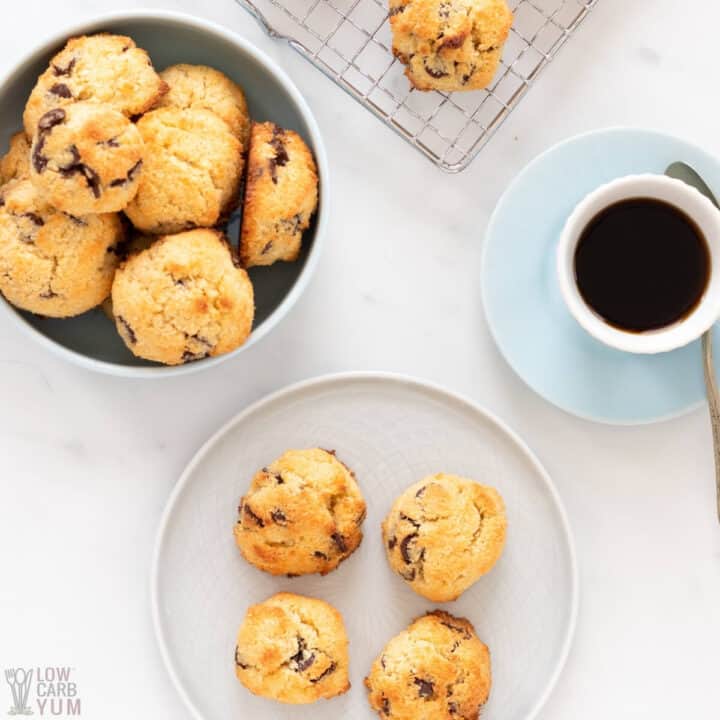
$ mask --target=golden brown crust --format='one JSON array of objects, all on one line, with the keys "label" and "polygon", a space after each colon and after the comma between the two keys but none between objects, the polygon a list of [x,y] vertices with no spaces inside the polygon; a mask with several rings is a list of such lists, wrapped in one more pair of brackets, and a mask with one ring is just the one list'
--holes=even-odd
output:
[{"label": "golden brown crust", "polygon": [[393,37],[393,52],[406,66],[406,76],[417,90],[464,91],[483,89],[491,83],[497,71],[503,48],[513,21],[513,15],[505,0],[390,0],[390,20]]},{"label": "golden brown crust", "polygon": [[437,474],[412,485],[397,499],[382,526],[384,544],[390,565],[417,593],[435,602],[447,602],[456,599],[483,575],[490,571],[499,558],[504,547],[507,523],[503,499],[495,489],[458,476]]},{"label": "golden brown crust", "polygon": [[385,720],[416,720],[421,717],[436,720],[476,720],[482,705],[488,700],[491,684],[490,656],[488,649],[478,638],[470,621],[439,611],[435,611],[416,619],[408,628],[390,640],[373,664],[365,682],[369,692],[369,704]]},{"label": "golden brown crust", "polygon": [[136,46],[135,42],[127,36],[101,34],[71,38],[62,50],[53,57],[48,68],[40,77],[27,103],[23,118],[25,129],[29,137],[34,134],[40,117],[53,108],[64,107],[78,101],[87,101],[106,104],[129,117],[141,114],[151,109],[168,88],[155,71],[147,53]]},{"label": "golden brown crust", "polygon": [[25,310],[51,317],[68,317],[80,314],[100,304],[109,294],[114,273],[119,261],[117,248],[123,239],[123,225],[116,214],[95,215],[77,217],[60,212],[48,205],[39,195],[30,181],[25,179],[11,182],[0,190],[0,290],[9,302]]},{"label": "golden brown crust", "polygon": [[176,233],[195,227],[213,227],[236,206],[243,165],[242,145],[221,119],[211,111],[198,108],[181,109],[169,107],[155,110],[143,116],[137,125],[145,144],[143,171],[137,194],[125,211],[135,227],[144,232],[156,234]]},{"label": "golden brown crust", "polygon": [[3,185],[11,180],[28,178],[30,171],[30,143],[24,132],[18,132],[11,137],[8,151],[0,160],[0,185]]},{"label": "golden brown crust", "polygon": [[157,107],[175,107],[180,109],[199,108],[212,111],[224,121],[246,150],[250,128],[250,120],[245,95],[240,87],[221,72],[213,68],[200,65],[178,64],[165,69],[160,75],[170,89],[161,99]]},{"label": "golden brown crust", "polygon": [[176,365],[226,353],[242,345],[250,334],[254,314],[253,289],[246,272],[234,264],[229,244],[221,233],[211,230],[199,229],[158,239],[148,248],[131,255],[116,272],[112,288],[112,300],[117,329],[129,349],[137,356],[170,365]]},{"label": "golden brown crust", "polygon": [[275,575],[287,574],[294,575],[317,573],[325,574],[333,570],[356,550],[362,539],[362,523],[365,517],[366,505],[352,472],[332,452],[316,448],[305,450],[289,450],[274,462],[256,474],[246,495],[241,499],[238,519],[234,531],[236,542],[246,560],[260,569]]},{"label": "golden brown crust", "polygon": [[250,607],[238,634],[235,657],[235,669],[238,680],[254,694],[288,704],[308,704],[345,693],[350,687],[348,676],[348,641],[341,614],[325,601],[288,593],[278,593],[262,603]]},{"label": "golden brown crust", "polygon": [[106,105],[82,102],[51,110],[40,118],[33,140],[31,155],[30,179],[51,205],[61,210],[77,215],[119,211],[125,208],[137,192],[143,169],[144,143],[135,125],[125,116]]},{"label": "golden brown crust", "polygon": [[270,122],[252,124],[240,245],[240,258],[244,266],[270,265],[277,261],[296,261],[301,248],[303,231],[307,229],[318,202],[318,179],[316,166],[311,152],[300,136],[292,130],[285,130]]}]

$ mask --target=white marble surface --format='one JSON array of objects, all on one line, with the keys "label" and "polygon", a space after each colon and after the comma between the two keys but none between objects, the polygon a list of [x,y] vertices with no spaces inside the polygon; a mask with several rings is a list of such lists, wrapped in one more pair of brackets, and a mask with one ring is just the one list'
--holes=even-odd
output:
[{"label": "white marble surface", "polygon": [[[715,74],[720,7],[709,0],[602,0],[575,40],[565,48],[517,112],[469,170],[455,177],[442,174],[295,54],[265,37],[251,18],[231,1],[156,0],[156,5],[198,13],[233,27],[278,60],[306,95],[325,135],[334,181],[334,203],[326,252],[308,292],[277,331],[243,356],[209,372],[162,382],[133,382],[92,374],[52,357],[3,321],[0,333],[0,666],[61,664],[74,666],[87,719],[188,718],[164,673],[152,634],[148,598],[150,553],[159,516],[170,488],[195,450],[221,422],[267,392],[308,376],[348,369],[392,369],[432,380],[464,393],[501,415],[523,435],[549,469],[566,503],[576,535],[582,591],[579,627],[568,665],[542,717],[557,719],[716,717],[720,703],[720,531],[713,513],[713,480],[709,430],[704,410],[658,426],[629,429],[598,426],[569,417],[533,395],[503,363],[488,334],[480,304],[479,265],[486,221],[503,189],[522,166],[550,144],[577,132],[615,124],[646,125],[681,134],[720,154]],[[58,26],[123,5],[109,0],[26,0],[4,13],[0,33],[0,73]],[[10,701],[7,689],[0,691],[0,715]]]}]

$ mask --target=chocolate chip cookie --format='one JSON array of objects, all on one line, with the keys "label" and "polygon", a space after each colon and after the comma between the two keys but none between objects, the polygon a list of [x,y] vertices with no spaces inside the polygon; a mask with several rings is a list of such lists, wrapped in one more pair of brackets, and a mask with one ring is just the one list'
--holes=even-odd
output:
[{"label": "chocolate chip cookie", "polygon": [[198,65],[178,64],[168,68],[161,73],[161,77],[170,89],[160,100],[159,107],[174,107],[182,109],[199,108],[212,111],[225,121],[233,134],[241,141],[243,148],[247,147],[250,123],[245,95],[239,86],[218,70],[205,66]]},{"label": "chocolate chip cookie", "polygon": [[138,191],[140,178],[142,174],[144,143],[135,125],[123,115],[108,106],[89,103],[78,103],[51,110],[40,118],[32,141],[30,178],[49,203],[61,210],[77,215],[120,211],[125,208]]},{"label": "chocolate chip cookie", "polygon": [[116,214],[94,215],[79,217],[61,212],[47,204],[28,179],[11,181],[0,190],[0,290],[8,301],[19,308],[50,317],[68,317],[80,314],[100,304],[109,294],[114,273],[119,261],[118,247],[123,239],[123,225]]},{"label": "chocolate chip cookie", "polygon": [[118,269],[112,287],[112,301],[117,330],[132,353],[139,357],[170,365],[176,365],[226,353],[242,345],[250,334],[254,315],[253,289],[246,272],[234,264],[231,248],[222,234],[214,230],[199,229],[157,239],[149,248],[131,255]]},{"label": "chocolate chip cookie", "polygon": [[470,621],[439,611],[435,611],[417,619],[405,630],[389,641],[373,664],[365,683],[369,691],[369,704],[384,720],[477,720],[480,709],[488,698],[491,685],[491,668],[488,648],[479,640]]},{"label": "chocolate chip cookie", "polygon": [[77,101],[86,101],[105,104],[125,115],[131,117],[144,113],[153,106],[167,89],[165,84],[155,71],[147,53],[138,47],[131,38],[117,35],[98,34],[90,36],[71,38],[63,49],[53,57],[48,68],[40,77],[27,103],[23,118],[27,136],[32,137],[41,117],[54,108],[65,107]]},{"label": "chocolate chip cookie", "polygon": [[30,143],[24,132],[19,132],[11,137],[8,151],[0,160],[0,186],[14,179],[28,178],[30,171]]},{"label": "chocolate chip cookie", "polygon": [[513,21],[513,15],[505,0],[390,0],[390,21],[393,37],[393,52],[406,67],[405,74],[417,90],[437,90],[446,92],[475,90],[485,88],[492,82],[499,64],[503,48]]},{"label": "chocolate chip cookie", "polygon": [[285,130],[270,122],[253,124],[251,132],[240,244],[240,257],[244,266],[270,265],[277,261],[296,261],[301,248],[303,231],[307,229],[318,204],[318,176],[312,153],[299,135],[292,130]]},{"label": "chocolate chip cookie", "polygon": [[308,704],[345,693],[350,687],[348,676],[348,641],[341,614],[329,604],[320,600],[289,593],[278,593],[267,600],[249,608],[238,634],[234,660],[237,679],[252,693],[284,703],[293,704]]},{"label": "chocolate chip cookie", "polygon": [[382,525],[383,540],[390,565],[417,593],[435,602],[448,602],[456,599],[482,576],[491,570],[500,556],[504,547],[507,524],[504,503],[497,490],[458,476],[437,473],[409,487],[396,501]]},{"label": "chocolate chip cookie", "polygon": [[195,227],[213,227],[236,206],[243,167],[242,145],[222,119],[209,110],[193,107],[185,109],[167,107],[152,111],[141,118],[137,126],[145,143],[143,174],[137,195],[125,210],[132,223],[141,231],[156,234],[175,233]]},{"label": "chocolate chip cookie", "polygon": [[361,527],[366,514],[366,505],[351,470],[340,461],[332,451],[317,449],[290,450],[256,474],[247,493],[240,501],[239,517],[234,530],[236,542],[246,560],[260,569],[275,575],[287,574],[298,575],[317,573],[326,574],[333,570],[356,550],[362,539]]}]

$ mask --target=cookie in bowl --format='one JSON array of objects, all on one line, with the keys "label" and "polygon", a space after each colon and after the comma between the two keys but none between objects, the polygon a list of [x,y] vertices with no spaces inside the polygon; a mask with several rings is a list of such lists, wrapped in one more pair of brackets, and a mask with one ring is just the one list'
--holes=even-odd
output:
[{"label": "cookie in bowl", "polygon": [[29,176],[30,172],[30,142],[24,132],[18,132],[11,137],[8,151],[0,160],[0,185],[3,185],[11,180],[25,178]]},{"label": "cookie in bowl", "polygon": [[160,75],[168,87],[168,91],[161,99],[157,107],[173,107],[182,109],[195,108],[210,110],[224,120],[232,132],[246,149],[250,128],[250,120],[246,100],[243,90],[223,73],[213,68],[201,65],[177,64],[162,71]]},{"label": "cookie in bowl", "polygon": [[43,199],[28,179],[12,181],[0,189],[0,290],[5,298],[16,307],[49,317],[69,317],[78,315],[98,305],[109,295],[115,271],[119,261],[118,248],[124,237],[123,225],[117,214],[107,214],[78,217],[56,210]]},{"label": "cookie in bowl", "polygon": [[196,227],[213,227],[229,214],[238,202],[238,193],[243,170],[242,144],[222,119],[210,110],[193,107],[186,108],[164,107],[144,115],[136,125],[145,143],[143,172],[137,194],[125,211],[134,226],[140,231],[155,234],[172,234]]},{"label": "cookie in bowl", "polygon": [[393,38],[392,52],[406,67],[405,74],[415,88],[424,91],[436,90],[447,92],[476,90],[486,88],[494,79],[513,20],[513,14],[505,0],[390,0],[390,22]]},{"label": "cookie in bowl", "polygon": [[318,205],[318,179],[316,166],[311,152],[301,137],[292,130],[285,130],[270,122],[253,124],[251,132],[240,244],[240,258],[245,267],[270,265],[278,261],[295,261],[301,250],[303,232],[309,227],[311,218]]},{"label": "cookie in bowl", "polygon": [[129,350],[138,357],[170,365],[177,365],[227,353],[243,344],[250,334],[254,315],[253,289],[246,272],[235,264],[230,246],[221,232],[207,229],[199,229],[160,238],[148,248],[130,255],[117,271],[112,287],[112,305],[117,329]]},{"label": "cookie in bowl", "polygon": [[126,116],[133,117],[148,111],[166,91],[166,85],[156,72],[146,51],[139,48],[129,36],[101,34],[71,38],[62,50],[51,59],[48,68],[39,78],[25,107],[23,121],[27,136],[32,137],[41,117],[50,110],[67,106],[79,101],[87,101],[107,105]]},{"label": "cookie in bowl", "polygon": [[389,641],[373,664],[365,681],[371,706],[384,720],[416,720],[420,719],[445,720],[476,719],[488,698],[491,685],[491,666],[488,648],[479,639],[472,624],[467,620],[438,610],[418,618],[405,630]]},{"label": "cookie in bowl", "polygon": [[351,470],[331,451],[315,448],[303,450],[290,450],[256,474],[247,493],[241,500],[234,534],[238,548],[247,561],[261,570],[276,575],[328,574],[356,550],[362,539],[362,526],[366,511],[366,504]]},{"label": "cookie in bowl", "polygon": [[93,213],[115,212],[124,209],[136,194],[142,172],[144,143],[135,125],[125,116],[108,106],[91,103],[76,103],[63,108],[57,108],[49,111],[39,119],[33,138],[31,152],[30,179],[50,204],[63,211],[80,216]]},{"label": "cookie in bowl", "polygon": [[409,487],[396,501],[382,525],[383,539],[390,567],[411,586],[415,592],[434,602],[448,602],[456,599],[482,576],[491,570],[501,555],[504,547],[507,523],[504,502],[497,490],[462,477],[445,474],[435,474]]},{"label": "cookie in bowl", "polygon": [[332,606],[321,600],[288,593],[278,593],[265,601],[250,607],[238,633],[235,654],[235,671],[238,679],[251,693],[284,703],[293,704],[308,704],[345,693],[350,687],[348,676],[348,640],[341,614]]}]

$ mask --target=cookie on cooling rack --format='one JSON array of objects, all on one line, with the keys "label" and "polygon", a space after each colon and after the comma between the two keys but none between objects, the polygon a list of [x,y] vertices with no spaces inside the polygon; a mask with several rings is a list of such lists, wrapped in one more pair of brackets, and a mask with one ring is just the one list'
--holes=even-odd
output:
[{"label": "cookie on cooling rack", "polygon": [[436,90],[448,92],[484,89],[490,84],[497,71],[503,48],[513,21],[513,15],[505,0],[390,0],[390,21],[393,37],[393,52],[406,66],[405,74],[416,89],[425,91]]},{"label": "cookie on cooling rack", "polygon": [[279,593],[261,603],[250,607],[238,634],[235,655],[236,676],[243,685],[254,694],[288,704],[306,704],[344,694],[350,687],[348,676],[348,641],[342,617],[336,609],[324,601],[289,593]]},{"label": "cookie on cooling rack", "polygon": [[80,314],[98,305],[109,295],[114,273],[119,261],[118,247],[123,239],[123,225],[118,215],[110,214],[76,217],[56,210],[43,199],[28,179],[9,182],[0,191],[0,290],[7,300],[17,307],[48,317],[68,317]]},{"label": "cookie on cooling rack", "polygon": [[417,619],[405,630],[389,641],[373,664],[365,683],[368,689],[370,706],[385,720],[416,720],[421,717],[436,720],[457,720],[478,718],[480,709],[488,699],[491,683],[490,655],[488,649],[478,638],[470,621],[440,611],[435,611]]},{"label": "cookie on cooling rack", "polygon": [[222,234],[213,230],[199,229],[158,239],[150,247],[129,256],[116,273],[112,288],[112,305],[117,329],[130,351],[136,356],[170,365],[176,365],[226,353],[242,345],[250,334],[254,312],[253,289],[246,272],[235,265],[229,245]]},{"label": "cookie on cooling rack", "polygon": [[274,575],[328,574],[356,550],[362,539],[361,527],[365,517],[366,505],[351,470],[338,459],[333,452],[316,448],[303,450],[290,450],[256,474],[246,495],[241,499],[238,519],[234,531],[236,542],[245,559],[258,568]]},{"label": "cookie on cooling rack", "polygon": [[166,85],[155,71],[147,53],[138,47],[132,39],[125,36],[105,34],[71,38],[63,49],[53,57],[47,69],[39,78],[29,98],[24,113],[24,125],[28,136],[32,136],[39,120],[46,112],[55,108],[67,106],[79,100],[105,104],[129,117],[144,113],[152,107],[166,90]]},{"label": "cookie on cooling rack", "polygon": [[10,139],[8,152],[0,159],[0,186],[14,179],[20,179],[28,177],[30,172],[30,142],[24,132],[19,132],[14,135]]},{"label": "cookie on cooling rack", "polygon": [[295,131],[285,130],[270,122],[253,124],[250,137],[246,186],[240,242],[240,258],[245,267],[273,264],[277,261],[295,261],[300,253],[303,232],[308,228],[318,203],[318,179],[316,166],[311,152],[301,137]]},{"label": "cookie on cooling rack", "polygon": [[157,109],[143,116],[136,125],[145,143],[143,171],[137,194],[125,211],[134,226],[140,231],[153,234],[177,233],[195,227],[214,227],[236,206],[243,167],[242,144],[222,119],[212,111],[197,107],[179,108],[170,106]]},{"label": "cookie on cooling rack", "polygon": [[222,72],[210,67],[198,65],[178,64],[165,69],[160,75],[169,88],[167,93],[160,100],[158,107],[174,107],[182,109],[199,108],[212,111],[224,120],[246,149],[250,127],[250,122],[246,100],[242,89]]},{"label": "cookie on cooling rack", "polygon": [[136,127],[127,117],[106,105],[83,102],[51,110],[40,118],[34,133],[31,154],[30,177],[33,183],[52,205],[63,211],[80,216],[93,213],[115,212],[124,209],[137,192],[143,164],[144,143]]},{"label": "cookie on cooling rack", "polygon": [[383,539],[390,565],[417,593],[435,602],[446,602],[454,600],[494,566],[504,547],[507,524],[503,499],[496,490],[468,479],[452,475],[438,474],[429,477],[409,487],[396,501],[382,525]]}]

